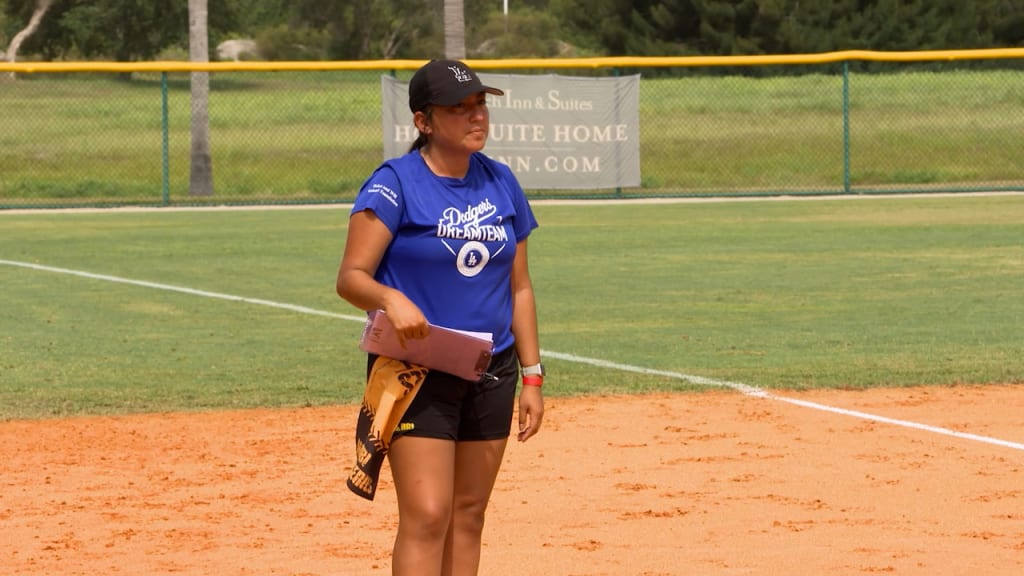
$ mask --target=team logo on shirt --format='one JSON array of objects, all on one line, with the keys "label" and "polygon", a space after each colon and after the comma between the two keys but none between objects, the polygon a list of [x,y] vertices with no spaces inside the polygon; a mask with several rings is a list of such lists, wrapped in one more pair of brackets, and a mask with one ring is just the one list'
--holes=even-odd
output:
[{"label": "team logo on shirt", "polygon": [[[499,243],[500,247],[495,254],[503,250],[508,240],[507,230],[501,225],[501,216],[497,215],[497,207],[486,199],[475,206],[467,206],[464,210],[453,207],[446,208],[438,222],[437,235],[449,251],[456,256],[456,265],[459,272],[466,277],[474,277],[484,270],[492,255],[485,242]],[[462,240],[466,242],[456,251],[448,240]]]},{"label": "team logo on shirt", "polygon": [[481,272],[489,261],[490,255],[488,248],[483,243],[475,241],[469,241],[459,251],[457,257],[457,267],[460,273],[467,277],[473,277]]}]

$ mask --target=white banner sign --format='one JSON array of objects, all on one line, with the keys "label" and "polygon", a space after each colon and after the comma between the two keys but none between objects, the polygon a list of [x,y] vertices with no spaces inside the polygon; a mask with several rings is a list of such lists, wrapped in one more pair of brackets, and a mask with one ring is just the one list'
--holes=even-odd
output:
[{"label": "white banner sign", "polygon": [[[639,75],[613,78],[592,78],[551,75],[502,75],[480,73],[482,83],[504,90],[505,96],[487,95],[490,112],[490,134],[484,152],[511,167],[525,189],[595,189],[640,186],[639,129]],[[382,76],[384,158],[389,159],[406,153],[417,135],[408,106],[407,84],[388,76]]]}]

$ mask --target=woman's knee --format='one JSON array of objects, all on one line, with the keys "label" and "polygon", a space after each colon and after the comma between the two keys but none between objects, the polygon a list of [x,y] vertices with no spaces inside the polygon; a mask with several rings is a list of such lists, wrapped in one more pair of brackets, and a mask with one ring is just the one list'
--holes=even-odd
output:
[{"label": "woman's knee", "polygon": [[410,534],[420,539],[442,539],[446,536],[452,516],[452,508],[449,502],[421,502],[412,507],[400,508],[400,523],[403,530],[408,530]]},{"label": "woman's knee", "polygon": [[457,498],[454,504],[453,514],[454,516],[453,524],[461,528],[469,531],[482,532],[488,503],[488,498],[476,498],[469,497],[465,498]]}]

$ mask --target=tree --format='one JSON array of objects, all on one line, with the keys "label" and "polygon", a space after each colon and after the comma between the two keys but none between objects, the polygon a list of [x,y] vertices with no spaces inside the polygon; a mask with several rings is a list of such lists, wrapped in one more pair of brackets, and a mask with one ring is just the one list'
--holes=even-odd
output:
[{"label": "tree", "polygon": [[470,44],[466,56],[473,58],[557,57],[575,55],[571,46],[560,40],[558,20],[548,11],[541,11],[529,6],[517,8],[516,12],[506,17],[499,11],[490,12],[482,22],[470,28],[467,32]]},{"label": "tree", "polygon": [[697,52],[695,46],[699,37],[700,20],[692,0],[641,1],[619,0],[603,0],[596,2],[588,0],[551,0],[551,11],[559,21],[566,36],[564,40],[587,52],[610,55],[676,55]]},{"label": "tree", "polygon": [[[293,44],[312,44],[316,49],[308,51],[308,57],[353,60],[376,58],[422,58],[425,53],[440,53],[441,3],[436,0],[296,0],[289,3],[287,21],[257,32],[256,37],[269,36],[278,44],[284,44],[277,39]],[[286,46],[279,46],[273,52],[287,52]]]},{"label": "tree", "polygon": [[260,29],[269,28],[288,23],[290,0],[226,0],[231,13],[235,16],[234,21],[236,28],[232,31],[238,34],[253,37]]},{"label": "tree", "polygon": [[[11,42],[6,51],[5,56],[7,61],[12,63],[16,61],[17,55],[23,42],[34,33],[39,27],[43,17],[51,6],[53,0],[36,0],[35,7],[27,25],[12,38]],[[10,76],[11,80],[15,78],[15,73],[11,71]]]},{"label": "tree", "polygon": [[752,27],[758,13],[758,6],[756,0],[694,0],[695,8],[700,19],[700,39],[701,51],[706,54],[723,55],[748,54],[759,52],[758,46],[749,40]]},{"label": "tree", "polygon": [[[572,53],[586,55],[786,54],[850,49],[907,50],[1024,46],[1024,0],[509,0],[509,15],[504,18],[500,0],[225,0],[207,3],[209,45],[214,45],[225,35],[257,38],[268,58],[357,60],[387,58],[548,56]],[[49,7],[32,34],[20,35],[17,55],[26,54],[46,60],[104,59],[122,61],[153,61],[165,48],[182,48],[188,40],[188,5],[180,0],[47,0]],[[39,0],[0,0],[0,37],[5,44],[31,20]]]},{"label": "tree", "polygon": [[464,4],[463,0],[443,0],[445,51],[445,58],[462,60],[466,57],[465,38],[465,27]]},{"label": "tree", "polygon": [[650,8],[646,20],[649,21],[652,37],[645,43],[648,48],[644,53],[663,53],[667,55],[692,53],[696,50],[695,44],[699,36],[700,21],[696,8],[691,0],[673,0],[654,3]]},{"label": "tree", "polygon": [[[209,72],[191,72],[191,154],[190,177],[190,196],[213,196],[212,156],[210,151],[208,103],[209,99]],[[207,0],[188,0],[189,20],[189,50],[191,62],[209,62]]]},{"label": "tree", "polygon": [[[178,0],[50,0],[50,8],[35,34],[22,48],[41,55],[46,60],[91,58],[121,61],[147,61],[155,59],[160,52],[168,47],[184,45],[188,38],[188,7]],[[235,17],[228,2],[213,2],[214,9],[208,13],[210,29],[218,33],[233,29]],[[7,0],[3,11],[13,20],[20,22],[26,20],[37,0]]]}]

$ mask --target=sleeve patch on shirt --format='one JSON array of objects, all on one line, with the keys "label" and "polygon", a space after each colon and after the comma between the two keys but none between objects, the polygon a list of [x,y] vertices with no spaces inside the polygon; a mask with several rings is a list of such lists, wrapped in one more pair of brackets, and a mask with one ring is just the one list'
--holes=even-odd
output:
[{"label": "sleeve patch on shirt", "polygon": [[365,191],[370,194],[379,194],[389,202],[396,207],[398,206],[398,196],[396,192],[383,184],[374,183]]}]

